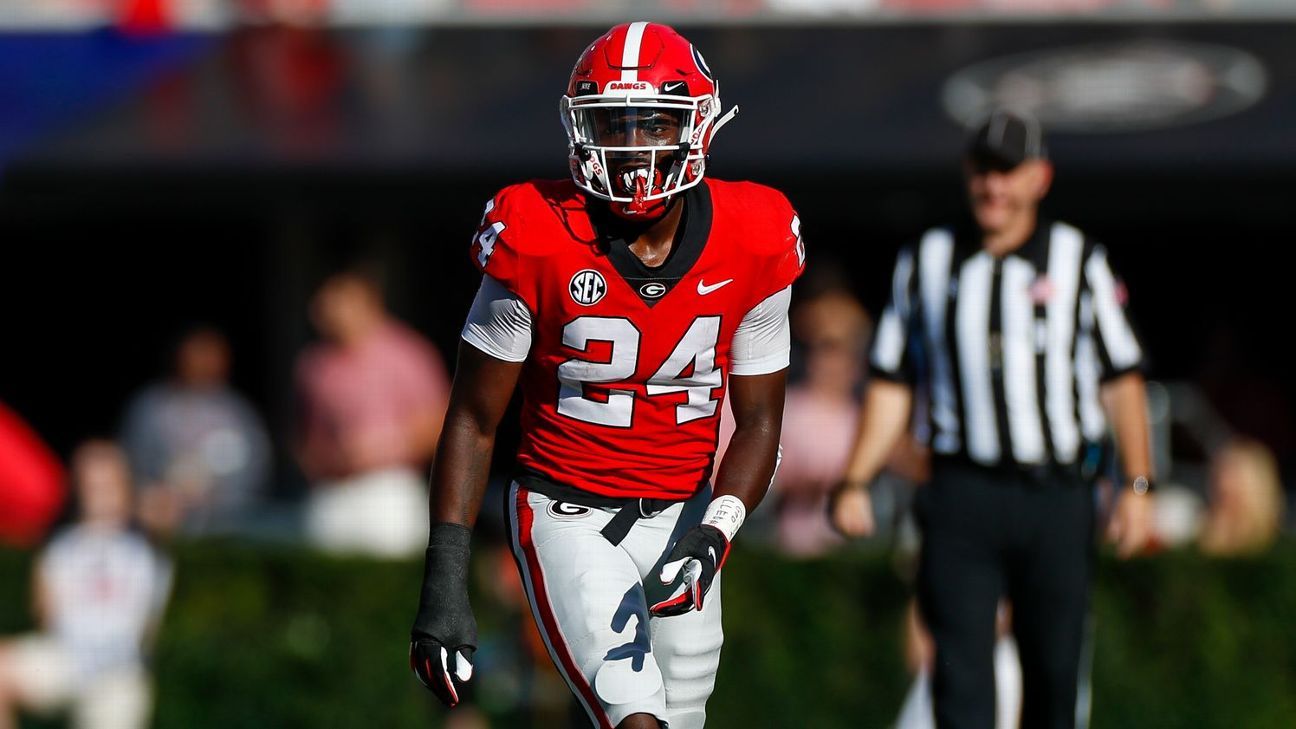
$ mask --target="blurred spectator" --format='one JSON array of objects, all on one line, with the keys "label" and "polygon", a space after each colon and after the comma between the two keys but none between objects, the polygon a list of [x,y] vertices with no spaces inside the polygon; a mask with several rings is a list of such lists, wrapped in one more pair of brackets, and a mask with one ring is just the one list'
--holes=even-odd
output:
[{"label": "blurred spectator", "polygon": [[311,304],[312,319],[325,340],[300,355],[296,375],[302,413],[298,454],[303,471],[313,483],[305,512],[309,539],[324,550],[396,557],[420,553],[427,542],[428,514],[425,470],[434,453],[442,426],[449,384],[440,354],[430,343],[387,313],[378,283],[366,275],[352,270],[330,277],[317,292]]},{"label": "blurred spectator", "polygon": [[273,2],[252,1],[243,3],[244,21],[262,25],[255,30],[234,34],[229,39],[229,59],[238,90],[236,112],[259,126],[266,144],[277,154],[295,158],[313,158],[344,146],[346,95],[351,92],[347,70],[349,65],[343,45],[331,41],[328,32],[313,26],[326,10],[325,4],[316,0]]},{"label": "blurred spectator", "polygon": [[1267,447],[1254,440],[1237,437],[1212,456],[1209,506],[1199,539],[1200,550],[1210,555],[1223,556],[1255,554],[1267,550],[1275,541],[1282,523],[1283,511],[1283,493],[1275,457]]},{"label": "blurred spectator", "polygon": [[0,404],[0,543],[15,546],[31,546],[41,538],[60,510],[64,501],[63,471],[58,459],[31,429],[14,413]]},{"label": "blurred spectator", "polygon": [[[840,282],[819,278],[827,283],[816,290],[813,279],[807,286],[814,292],[794,308],[791,316],[793,333],[804,351],[801,381],[788,386],[781,439],[782,457],[770,495],[747,521],[747,531],[770,528],[779,551],[793,557],[810,558],[823,555],[845,543],[827,520],[827,500],[834,485],[841,480],[856,431],[860,392],[864,383],[864,355],[872,330],[872,320],[857,299]],[[913,485],[927,478],[927,451],[912,437],[902,437],[888,461],[886,473],[879,479],[877,509],[886,512],[879,520],[888,526]],[[722,460],[735,424],[727,401],[722,413],[717,463]],[[771,527],[765,527],[767,519],[774,521]]]},{"label": "blurred spectator", "polygon": [[1256,338],[1240,331],[1236,323],[1220,321],[1206,325],[1206,361],[1194,378],[1208,402],[1223,420],[1239,431],[1258,440],[1284,459],[1284,466],[1294,465],[1287,462],[1296,452],[1296,414],[1293,410],[1289,388],[1280,373],[1282,366],[1272,364],[1273,358],[1261,355],[1257,349]]},{"label": "blurred spectator", "polygon": [[1279,465],[1271,449],[1261,441],[1238,435],[1231,424],[1218,412],[1200,387],[1188,382],[1174,382],[1150,386],[1149,398],[1159,461],[1170,475],[1156,504],[1156,545],[1168,549],[1196,543],[1202,551],[1216,556],[1251,554],[1266,550],[1277,536],[1283,522],[1284,498]]},{"label": "blurred spectator", "polygon": [[223,333],[201,326],[185,333],[175,350],[172,377],[144,388],[130,400],[122,428],[123,444],[143,490],[141,494],[141,517],[149,528],[165,535],[178,531],[188,534],[237,531],[264,495],[271,462],[271,449],[264,425],[251,405],[229,386],[230,350]]},{"label": "blurred spectator", "polygon": [[[1160,486],[1154,513],[1153,539],[1149,547],[1150,551],[1183,547],[1194,542],[1199,536],[1205,513],[1204,501],[1198,493],[1176,482],[1168,482]],[[1112,498],[1110,482],[1104,482],[1101,493],[1105,503]]]},{"label": "blurred spectator", "polygon": [[792,314],[793,331],[805,348],[805,380],[788,388],[782,430],[783,459],[776,477],[775,503],[777,511],[778,546],[787,554],[802,557],[818,556],[843,543],[827,521],[827,498],[833,486],[841,479],[855,434],[859,408],[857,396],[863,373],[864,352],[871,330],[871,321],[861,304],[845,290],[829,290],[801,303]]},{"label": "blurred spectator", "polygon": [[0,729],[14,729],[16,708],[46,713],[69,709],[74,729],[135,729],[147,726],[153,694],[143,658],[169,598],[171,566],[141,535],[130,529],[132,502],[131,476],[124,452],[108,441],[91,441],[79,446],[72,458],[72,479],[78,506],[77,522],[57,534],[37,559],[33,584],[34,609],[40,632],[0,641]]},{"label": "blurred spectator", "polygon": [[127,34],[137,36],[149,36],[162,34],[170,30],[172,25],[171,0],[122,0],[118,4],[120,13],[118,23],[120,28]]}]

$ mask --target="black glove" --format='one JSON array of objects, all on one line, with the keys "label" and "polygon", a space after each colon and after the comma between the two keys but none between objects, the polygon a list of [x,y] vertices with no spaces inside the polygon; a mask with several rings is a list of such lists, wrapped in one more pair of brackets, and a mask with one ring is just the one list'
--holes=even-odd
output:
[{"label": "black glove", "polygon": [[431,526],[419,607],[411,632],[410,665],[418,680],[450,708],[459,703],[459,692],[455,685],[466,683],[472,676],[471,658],[477,644],[477,631],[467,592],[470,546],[470,528],[451,523],[438,523]]},{"label": "black glove", "polygon": [[660,617],[680,615],[696,609],[701,611],[705,596],[727,556],[730,544],[725,535],[716,527],[704,524],[692,528],[676,543],[661,571],[660,579],[663,584],[673,584],[683,572],[683,591],[677,595],[654,605],[649,609],[652,615]]}]

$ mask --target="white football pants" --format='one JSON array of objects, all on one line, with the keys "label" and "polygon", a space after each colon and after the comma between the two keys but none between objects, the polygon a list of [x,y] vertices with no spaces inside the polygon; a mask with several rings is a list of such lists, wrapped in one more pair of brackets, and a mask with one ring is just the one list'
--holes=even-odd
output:
[{"label": "white football pants", "polygon": [[658,577],[668,552],[685,531],[699,523],[711,498],[709,487],[687,502],[675,504],[653,517],[638,520],[620,545],[614,546],[599,532],[616,512],[557,501],[512,483],[506,504],[512,544],[533,614],[555,664],[597,729],[613,729],[628,716],[640,712],[653,715],[673,729],[701,729],[705,721],[705,702],[713,690],[722,642],[720,580],[718,576],[707,595],[704,610],[673,617],[650,618],[647,607],[680,591],[680,584],[662,585]]}]

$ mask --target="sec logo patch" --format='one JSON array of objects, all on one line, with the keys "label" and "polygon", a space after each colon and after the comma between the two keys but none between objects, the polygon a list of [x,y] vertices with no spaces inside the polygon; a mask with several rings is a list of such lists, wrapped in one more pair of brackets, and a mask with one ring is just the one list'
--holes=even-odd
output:
[{"label": "sec logo patch", "polygon": [[574,301],[583,306],[589,306],[595,304],[605,296],[607,287],[605,279],[599,272],[591,269],[584,269],[574,275],[569,284],[569,291]]}]

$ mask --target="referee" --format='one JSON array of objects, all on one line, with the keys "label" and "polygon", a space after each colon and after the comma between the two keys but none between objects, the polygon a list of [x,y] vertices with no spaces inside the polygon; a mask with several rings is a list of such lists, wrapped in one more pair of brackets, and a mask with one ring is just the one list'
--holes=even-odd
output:
[{"label": "referee", "polygon": [[1151,475],[1142,349],[1126,316],[1124,288],[1109,267],[1105,250],[1071,225],[1042,218],[1038,209],[1054,176],[1038,122],[1021,114],[997,110],[973,135],[963,161],[973,219],[968,224],[931,230],[898,255],[890,300],[878,325],[871,354],[872,382],[864,402],[858,439],[832,506],[834,526],[849,536],[868,536],[874,527],[868,488],[909,421],[915,390],[921,389],[933,456],[932,482],[919,491],[915,506],[923,536],[917,587],[920,608],[935,642],[933,696],[937,727],[987,729],[995,722],[993,658],[996,607],[1001,597],[1010,599],[1023,673],[1022,728],[1074,727],[1078,670],[1092,569],[1095,520],[1093,458],[1111,420],[1126,482],[1109,524],[1109,535],[1123,557],[1140,550],[1149,531]]}]

